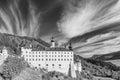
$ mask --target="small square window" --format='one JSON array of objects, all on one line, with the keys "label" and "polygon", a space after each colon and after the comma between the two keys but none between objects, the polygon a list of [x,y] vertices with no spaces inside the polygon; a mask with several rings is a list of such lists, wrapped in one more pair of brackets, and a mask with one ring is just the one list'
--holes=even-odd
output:
[{"label": "small square window", "polygon": [[66,60],[69,61],[69,59]]},{"label": "small square window", "polygon": [[54,59],[51,60],[54,61]]}]

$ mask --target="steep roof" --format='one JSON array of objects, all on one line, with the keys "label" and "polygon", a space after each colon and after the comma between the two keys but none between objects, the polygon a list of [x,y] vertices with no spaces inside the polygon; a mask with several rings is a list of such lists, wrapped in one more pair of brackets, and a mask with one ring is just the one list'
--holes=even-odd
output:
[{"label": "steep roof", "polygon": [[73,51],[62,47],[56,47],[54,48],[49,48],[45,50],[47,51]]}]

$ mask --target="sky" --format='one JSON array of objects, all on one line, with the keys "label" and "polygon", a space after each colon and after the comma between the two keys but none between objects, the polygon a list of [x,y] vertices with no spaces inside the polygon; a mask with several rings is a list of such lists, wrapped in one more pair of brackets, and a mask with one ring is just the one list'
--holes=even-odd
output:
[{"label": "sky", "polygon": [[72,43],[73,48],[75,51],[77,53],[84,57],[91,57],[92,55],[107,54],[115,52],[120,51],[120,0],[0,0],[0,32],[2,33],[6,33],[15,35],[32,37],[36,38],[40,38],[46,41],[47,42],[49,42],[51,37],[54,36],[56,41],[59,42],[66,42],[71,41]]}]

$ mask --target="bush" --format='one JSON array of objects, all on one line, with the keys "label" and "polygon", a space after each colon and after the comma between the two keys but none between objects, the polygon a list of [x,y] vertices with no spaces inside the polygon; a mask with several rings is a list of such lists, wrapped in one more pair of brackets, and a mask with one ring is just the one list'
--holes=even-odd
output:
[{"label": "bush", "polygon": [[16,76],[17,75],[23,70],[27,67],[28,67],[30,66],[26,63],[28,62],[25,62],[23,58],[13,57],[11,57],[9,56],[4,63],[2,74],[4,75],[2,76],[6,78],[10,78],[10,79]]}]

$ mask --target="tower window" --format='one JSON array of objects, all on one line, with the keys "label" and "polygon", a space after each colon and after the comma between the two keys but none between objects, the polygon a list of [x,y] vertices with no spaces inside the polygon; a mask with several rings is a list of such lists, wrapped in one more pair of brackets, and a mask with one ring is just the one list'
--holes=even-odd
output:
[{"label": "tower window", "polygon": [[41,66],[41,64],[38,65]]}]

